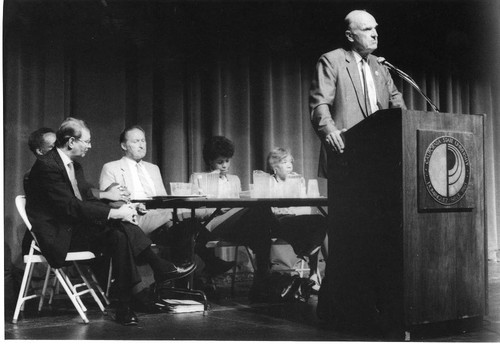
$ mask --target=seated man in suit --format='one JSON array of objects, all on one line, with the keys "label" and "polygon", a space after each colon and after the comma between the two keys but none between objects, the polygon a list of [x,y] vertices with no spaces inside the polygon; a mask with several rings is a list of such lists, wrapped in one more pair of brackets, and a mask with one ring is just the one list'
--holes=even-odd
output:
[{"label": "seated man in suit", "polygon": [[[167,194],[160,171],[158,166],[143,160],[147,152],[147,146],[144,129],[137,125],[126,127],[121,133],[119,139],[124,156],[119,160],[112,161],[105,164],[101,171],[99,183],[101,190],[117,183],[125,191],[130,192],[130,199],[143,199],[158,196],[166,196]],[[158,230],[163,226],[171,227],[172,223],[172,209],[150,209],[146,210],[139,208],[139,213],[137,217],[137,223],[144,233],[157,243],[163,246],[169,246],[169,232]],[[190,251],[191,242],[187,232],[175,241],[178,247],[170,248],[172,261],[180,264],[192,260],[185,253]],[[145,289],[145,286],[138,285],[136,290]]]},{"label": "seated man in suit", "polygon": [[[56,133],[52,128],[42,127],[32,132],[28,138],[28,145],[30,150],[37,159],[49,152],[54,148],[56,141]],[[121,191],[117,188],[120,184],[116,183],[108,186],[106,189],[102,191],[95,188],[91,189],[93,196],[99,199],[104,199],[113,200],[119,197]],[[29,171],[24,175],[23,184],[25,192],[28,185]]]},{"label": "seated man in suit", "polygon": [[[52,128],[42,127],[32,132],[28,138],[28,147],[37,159],[49,152],[54,148],[56,141],[56,133]],[[91,191],[94,197],[100,199],[115,200],[120,198],[120,193],[122,193],[118,188],[119,184],[108,185],[106,190],[102,191],[95,188],[91,188]],[[23,238],[22,249],[23,254],[28,252],[32,240],[32,236],[28,230],[27,230]],[[28,192],[30,171],[27,171],[23,178],[23,185],[26,195]]]},{"label": "seated man in suit", "polygon": [[[34,155],[37,159],[53,149],[56,139],[56,135],[53,129],[45,127],[43,127],[34,131],[29,135],[28,140],[28,145],[30,150]],[[23,185],[26,193],[26,188],[28,184],[29,175],[29,171],[25,173],[23,180]]]},{"label": "seated man in suit", "polygon": [[[160,171],[158,166],[143,160],[147,152],[147,147],[144,130],[140,126],[134,125],[124,129],[120,135],[120,145],[125,155],[119,160],[113,161],[105,164],[101,171],[99,183],[101,189],[107,188],[114,183],[118,183],[122,188],[126,188],[130,194],[131,199],[142,199],[157,196],[166,196],[167,194]],[[148,235],[161,226],[166,224],[172,220],[172,209],[152,209],[141,212],[137,219],[139,227]]]},{"label": "seated man in suit", "polygon": [[[34,155],[37,159],[53,149],[56,139],[56,135],[53,129],[45,127],[43,127],[34,131],[29,135],[28,140],[28,146],[30,150]],[[26,231],[22,241],[22,250],[23,254],[27,254],[32,241],[32,237],[28,229]],[[29,174],[28,170],[23,177],[23,186],[26,194],[28,193],[27,188],[28,188]]]},{"label": "seated man in suit", "polygon": [[135,325],[139,321],[130,306],[132,287],[141,281],[136,266],[136,259],[145,260],[153,269],[156,283],[161,283],[186,276],[194,270],[194,264],[179,267],[158,257],[150,248],[151,242],[136,224],[137,211],[134,204],[124,204],[118,208],[113,208],[94,197],[89,183],[85,180],[82,166],[74,158],[84,157],[91,146],[91,137],[90,130],[84,121],[73,118],[66,118],[56,133],[56,147],[37,160],[31,169],[26,197],[27,201],[26,208],[29,220],[33,225],[33,232],[47,261],[55,268],[64,266],[67,253],[71,251],[86,250],[109,253],[113,259],[118,291],[118,306],[116,312],[116,321],[124,325]]}]

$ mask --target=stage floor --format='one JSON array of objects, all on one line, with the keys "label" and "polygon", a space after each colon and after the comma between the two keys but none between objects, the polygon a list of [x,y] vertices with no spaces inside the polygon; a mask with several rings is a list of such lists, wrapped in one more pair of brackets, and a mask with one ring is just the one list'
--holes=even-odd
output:
[{"label": "stage floor", "polygon": [[[129,327],[121,326],[112,320],[113,310],[107,315],[102,315],[90,301],[85,303],[90,306],[88,313],[90,324],[84,325],[76,312],[64,299],[56,300],[53,307],[48,307],[39,315],[27,310],[16,325],[11,324],[12,312],[6,308],[4,339],[71,340],[231,340],[272,341],[372,341],[381,339],[352,333],[340,333],[324,328],[315,315],[317,298],[313,295],[307,303],[268,304],[250,304],[245,296],[249,286],[244,282],[238,285],[235,296],[230,298],[229,288],[219,288],[220,298],[210,300],[210,310],[204,313],[172,314],[151,314],[137,313],[140,320],[139,326]],[[500,263],[489,262],[489,315],[484,318],[482,329],[464,333],[445,332],[437,334],[429,334],[424,337],[409,339],[413,341],[446,342],[500,342]]]}]

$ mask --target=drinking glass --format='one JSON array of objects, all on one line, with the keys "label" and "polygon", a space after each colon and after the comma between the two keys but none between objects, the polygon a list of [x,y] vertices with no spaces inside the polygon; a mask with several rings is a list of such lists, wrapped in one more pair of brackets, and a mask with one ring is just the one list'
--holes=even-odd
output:
[{"label": "drinking glass", "polygon": [[206,173],[204,177],[205,177],[207,181],[206,186],[207,184],[207,197],[210,198],[217,198],[219,195],[219,173]]},{"label": "drinking glass", "polygon": [[231,180],[230,183],[230,191],[229,198],[239,198],[240,196],[241,189],[239,183],[235,180]]},{"label": "drinking glass", "polygon": [[308,182],[307,192],[307,196],[311,198],[316,198],[320,197],[318,182],[318,180],[316,179],[310,179]]},{"label": "drinking glass", "polygon": [[254,184],[250,183],[249,184],[249,188],[250,198],[255,198],[254,189]]},{"label": "drinking glass", "polygon": [[119,185],[118,189],[123,192],[124,195],[128,197],[127,202],[128,203],[130,203],[130,199],[134,198],[133,197],[133,196],[129,191],[127,187],[124,175],[122,173],[122,184]]},{"label": "drinking glass", "polygon": [[285,197],[285,194],[286,186],[284,183],[280,183],[272,182],[271,185],[270,192],[270,196],[273,198],[281,198]]},{"label": "drinking glass", "polygon": [[270,174],[263,171],[258,170],[254,170],[256,171],[253,171],[254,198],[269,198],[270,196],[270,192],[271,178]]},{"label": "drinking glass", "polygon": [[192,184],[190,183],[176,182],[171,182],[170,185],[171,190],[171,194],[174,196],[188,196],[193,194],[192,189]]},{"label": "drinking glass", "polygon": [[301,197],[301,193],[302,177],[300,174],[295,174],[295,173],[287,176],[287,178],[285,182],[285,188],[284,197],[291,198],[299,198]]}]

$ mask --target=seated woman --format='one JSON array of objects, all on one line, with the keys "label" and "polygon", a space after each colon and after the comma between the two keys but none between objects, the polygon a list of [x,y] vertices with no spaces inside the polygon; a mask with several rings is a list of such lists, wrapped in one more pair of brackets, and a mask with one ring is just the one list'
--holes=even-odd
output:
[{"label": "seated woman", "polygon": [[[289,208],[273,208],[273,212],[281,225],[273,227],[271,236],[283,239],[291,245],[296,255],[300,258],[308,257],[310,272],[309,278],[318,283],[317,268],[319,251],[326,235],[327,222],[324,216],[317,214],[304,214],[304,209],[300,208],[291,207]],[[269,153],[267,158],[268,170],[272,175],[274,183],[274,190],[282,189],[286,187],[286,182],[288,177],[294,174],[293,169],[293,163],[294,159],[289,150],[282,148],[276,148]]]},{"label": "seated woman", "polygon": [[[266,300],[268,291],[267,285],[270,267],[271,228],[279,225],[271,211],[268,207],[252,207],[250,208],[243,208],[223,209],[199,230],[195,246],[195,253],[206,263],[205,272],[213,276],[227,271],[232,265],[221,264],[220,259],[215,256],[214,250],[206,247],[207,241],[220,240],[232,242],[249,247],[255,255],[255,261],[256,269],[252,286],[249,297],[251,301],[258,302]],[[234,143],[224,136],[214,136],[206,142],[203,148],[203,158],[210,173],[218,175],[218,197],[225,198],[241,189],[241,183],[239,177],[228,173],[234,152]],[[204,213],[197,211],[196,216],[203,221],[210,216],[215,209],[209,209]],[[191,183],[196,184],[196,176],[191,177]]]}]

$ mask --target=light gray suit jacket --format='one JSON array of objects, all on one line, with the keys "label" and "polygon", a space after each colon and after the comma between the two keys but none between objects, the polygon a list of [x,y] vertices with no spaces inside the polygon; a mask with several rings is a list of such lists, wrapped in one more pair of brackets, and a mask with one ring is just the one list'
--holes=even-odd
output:
[{"label": "light gray suit jacket", "polygon": [[[335,130],[335,127],[340,130],[344,128],[349,129],[361,121],[367,116],[364,104],[364,97],[360,74],[353,51],[340,48],[322,55],[318,61],[311,85],[309,101],[311,120],[314,129],[323,142],[327,135]],[[406,108],[402,95],[395,86],[388,69],[377,61],[377,57],[373,55],[368,55],[367,61],[370,67],[375,85],[377,97],[377,102],[379,109],[398,108]],[[326,150],[323,143],[320,158],[319,175],[326,177]],[[324,104],[328,105],[332,116],[317,116],[314,111],[318,106]]]},{"label": "light gray suit jacket", "polygon": [[[133,194],[134,190],[134,186],[129,165],[126,157],[122,157],[122,159],[107,163],[103,166],[100,177],[99,186],[101,190],[103,190],[113,183],[118,183],[127,186],[128,190]],[[172,209],[150,209],[147,213],[138,217],[138,226],[148,235],[161,226],[170,222],[172,218]],[[142,163],[147,171],[153,182],[157,196],[165,196],[167,195],[160,171],[158,166],[148,162],[142,161]]]},{"label": "light gray suit jacket", "polygon": [[[101,171],[99,183],[99,188],[103,190],[113,183],[118,183],[121,185],[125,185],[133,194],[133,182],[129,165],[125,157],[123,157],[119,160],[109,162],[104,165]],[[167,194],[158,165],[142,161],[142,163],[147,171],[153,182],[156,192],[156,196],[166,196]]]}]

